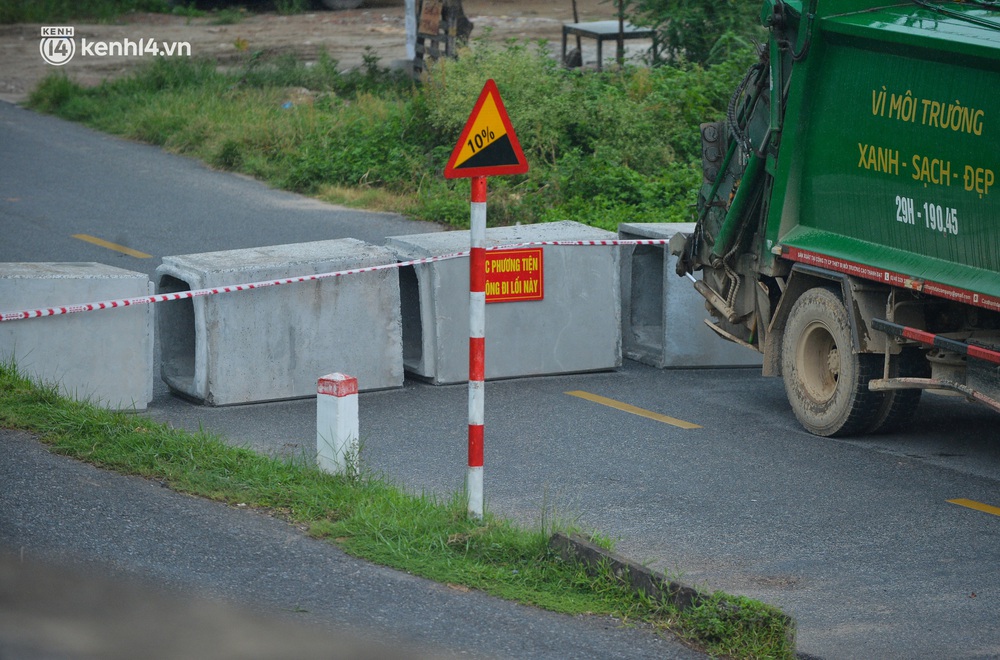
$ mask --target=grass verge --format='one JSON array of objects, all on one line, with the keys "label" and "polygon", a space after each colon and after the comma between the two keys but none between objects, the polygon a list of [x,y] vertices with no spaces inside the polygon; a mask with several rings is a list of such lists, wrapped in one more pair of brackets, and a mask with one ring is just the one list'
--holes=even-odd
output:
[{"label": "grass verge", "polygon": [[749,599],[717,593],[706,598],[697,606],[683,611],[632,592],[609,571],[592,575],[581,565],[563,560],[548,544],[551,521],[529,531],[488,513],[483,521],[469,521],[461,495],[445,500],[429,494],[412,495],[371,473],[338,478],[324,473],[304,461],[276,460],[228,444],[209,434],[176,430],[138,415],[113,412],[61,397],[56,389],[31,382],[10,365],[0,365],[0,428],[21,429],[37,434],[53,451],[124,474],[154,478],[179,491],[230,504],[240,503],[270,512],[307,529],[310,535],[331,541],[350,554],[441,582],[479,590],[493,595],[563,613],[607,615],[669,631],[715,655],[739,658],[794,658],[794,632],[778,609]]}]

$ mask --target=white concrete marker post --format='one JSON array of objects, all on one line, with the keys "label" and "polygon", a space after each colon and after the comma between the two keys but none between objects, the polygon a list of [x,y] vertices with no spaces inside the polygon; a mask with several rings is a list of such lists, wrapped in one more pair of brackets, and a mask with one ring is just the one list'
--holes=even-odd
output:
[{"label": "white concrete marker post", "polygon": [[355,377],[333,372],[320,378],[317,388],[317,464],[321,470],[334,474],[356,474],[358,469],[359,433],[358,394],[358,385]]}]

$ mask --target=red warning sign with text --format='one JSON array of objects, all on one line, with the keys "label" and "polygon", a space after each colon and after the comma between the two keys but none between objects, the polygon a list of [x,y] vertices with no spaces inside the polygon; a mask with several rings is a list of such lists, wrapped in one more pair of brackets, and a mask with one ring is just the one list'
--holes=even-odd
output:
[{"label": "red warning sign with text", "polygon": [[485,294],[487,303],[540,300],[544,298],[543,248],[530,248],[493,251],[487,252],[485,266],[486,273]]}]

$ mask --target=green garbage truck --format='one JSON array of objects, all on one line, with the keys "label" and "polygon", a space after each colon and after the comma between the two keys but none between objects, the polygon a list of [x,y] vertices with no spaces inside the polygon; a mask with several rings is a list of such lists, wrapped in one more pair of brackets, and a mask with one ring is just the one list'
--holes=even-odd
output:
[{"label": "green garbage truck", "polygon": [[709,325],[722,337],[761,352],[765,376],[782,376],[791,407],[805,429],[822,437],[891,431],[911,419],[924,389],[956,394],[1000,411],[1000,113],[1000,2],[989,0],[949,2],[882,0],[765,0],[760,19],[770,33],[758,60],[736,87],[724,121],[702,124],[703,172],[695,231],[676,236],[669,248],[678,258],[678,274],[691,278],[715,318]]}]

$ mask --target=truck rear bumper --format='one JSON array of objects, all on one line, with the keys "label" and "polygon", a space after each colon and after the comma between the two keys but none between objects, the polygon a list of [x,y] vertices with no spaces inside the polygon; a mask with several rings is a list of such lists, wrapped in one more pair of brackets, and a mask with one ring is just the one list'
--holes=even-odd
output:
[{"label": "truck rear bumper", "polygon": [[869,382],[869,390],[874,391],[886,391],[906,389],[941,390],[949,390],[962,394],[972,401],[985,405],[1000,413],[1000,401],[984,393],[966,385],[942,379],[928,378],[890,378],[888,379],[877,379]]},{"label": "truck rear bumper", "polygon": [[971,359],[969,370],[970,374],[964,383],[942,378],[886,378],[869,381],[869,389],[873,391],[886,391],[904,389],[948,390],[962,394],[971,401],[981,403],[1000,413],[998,378],[1000,374],[1000,352],[988,347],[875,318],[872,323],[873,328],[892,336],[948,351]]}]

